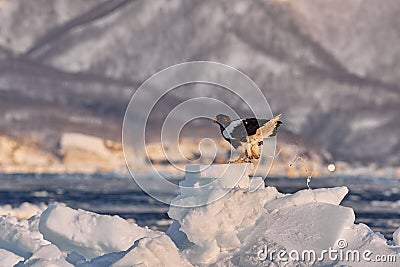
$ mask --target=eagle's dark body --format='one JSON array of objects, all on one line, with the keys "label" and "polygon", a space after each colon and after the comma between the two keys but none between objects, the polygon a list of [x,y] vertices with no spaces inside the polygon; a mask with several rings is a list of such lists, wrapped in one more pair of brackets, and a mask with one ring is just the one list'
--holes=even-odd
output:
[{"label": "eagle's dark body", "polygon": [[[216,123],[220,126],[221,133],[224,139],[230,143],[234,148],[241,151],[241,155],[237,162],[247,161],[250,159],[258,159],[260,156],[259,146],[263,145],[263,138],[271,137],[276,135],[277,129],[282,123],[280,120],[281,114],[270,120],[266,119],[262,119],[250,118],[233,120],[228,116],[222,114],[218,114],[214,121]],[[247,146],[243,145],[247,144]]]}]

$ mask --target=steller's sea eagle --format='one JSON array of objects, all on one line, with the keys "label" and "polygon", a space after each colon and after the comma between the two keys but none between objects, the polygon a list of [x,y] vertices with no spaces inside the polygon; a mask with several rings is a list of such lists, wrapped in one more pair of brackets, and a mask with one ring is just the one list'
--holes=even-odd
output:
[{"label": "steller's sea eagle", "polygon": [[249,162],[253,159],[260,159],[260,147],[263,143],[263,139],[271,137],[276,135],[277,129],[282,123],[280,120],[282,113],[271,119],[261,119],[251,118],[232,120],[228,115],[220,114],[215,117],[214,122],[220,126],[221,133],[224,139],[230,143],[234,148],[240,152],[240,155],[238,159],[233,162],[237,163],[244,162]]}]

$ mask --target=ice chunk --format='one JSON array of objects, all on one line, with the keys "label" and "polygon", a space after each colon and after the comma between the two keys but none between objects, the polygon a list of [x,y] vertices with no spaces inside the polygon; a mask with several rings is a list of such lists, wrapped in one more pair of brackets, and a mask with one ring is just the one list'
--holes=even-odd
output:
[{"label": "ice chunk", "polygon": [[250,183],[248,187],[249,192],[252,192],[258,190],[260,188],[264,188],[265,186],[264,178],[262,177],[253,177],[250,179]]},{"label": "ice chunk", "polygon": [[94,258],[90,261],[86,261],[84,257],[75,252],[72,253],[68,255],[67,260],[69,262],[75,266],[76,267],[92,267],[96,266],[101,267],[107,267],[111,266],[116,262],[122,258],[127,252],[126,251],[122,251],[120,252],[114,252],[110,253]]},{"label": "ice chunk", "polygon": [[[193,264],[206,264],[215,263],[217,259],[235,258],[242,249],[246,252],[247,248],[257,243],[257,239],[272,243],[276,246],[287,249],[314,249],[318,251],[334,245],[344,228],[354,225],[354,213],[352,209],[338,206],[349,190],[345,187],[300,191],[292,195],[282,195],[273,187],[265,188],[263,178],[254,178],[253,186],[245,189],[235,188],[219,200],[207,205],[193,208],[171,207],[168,213],[175,221],[167,232],[179,248],[183,249]],[[207,179],[204,175],[201,179]],[[210,191],[210,195],[216,192]]]},{"label": "ice chunk", "polygon": [[138,239],[147,236],[156,235],[160,233],[140,227],[117,216],[99,215],[91,212],[80,210],[75,210],[67,207],[56,205],[52,205],[42,213],[40,220],[39,229],[45,239],[58,246],[61,250],[70,252],[75,251],[81,255],[89,259],[108,253],[118,251],[122,251],[127,249]]},{"label": "ice chunk", "polygon": [[396,230],[393,234],[393,239],[394,243],[398,246],[400,246],[400,228]]},{"label": "ice chunk", "polygon": [[113,264],[113,267],[136,266],[163,266],[167,267],[169,266],[173,267],[178,266],[186,267],[193,266],[186,259],[181,256],[176,246],[167,235],[163,234],[159,236],[154,238],[147,238],[147,237],[140,239],[130,251],[122,258]]},{"label": "ice chunk", "polygon": [[249,175],[253,169],[253,165],[249,163],[244,163],[240,164],[226,164],[204,165],[190,165],[186,167],[185,176],[185,181],[179,184],[182,186],[196,186],[200,186],[212,182],[217,183],[220,187],[227,188],[232,188],[236,186],[243,188],[247,188],[249,184]]},{"label": "ice chunk", "polygon": [[[310,203],[301,205],[289,207],[269,213],[264,214],[250,230],[238,235],[244,237],[242,240],[242,249],[238,251],[231,251],[229,257],[224,255],[218,259],[218,264],[222,266],[230,264],[244,266],[269,266],[269,263],[274,262],[271,266],[279,265],[296,266],[308,266],[311,262],[305,261],[301,263],[295,261],[281,262],[276,255],[279,251],[286,251],[286,253],[297,252],[301,254],[305,251],[314,251],[317,256],[321,255],[322,250],[333,248],[338,240],[342,237],[343,230],[352,226],[354,221],[354,214],[353,209],[325,203]],[[257,255],[260,250],[265,251],[275,251],[275,257],[272,259],[260,260]],[[327,262],[316,266],[325,266],[332,263],[327,256],[326,258]]]},{"label": "ice chunk", "polygon": [[239,164],[224,164],[202,165],[190,165],[186,166],[185,179],[202,179],[200,178],[218,179],[224,176],[229,176],[231,179],[240,178],[246,175],[249,175],[253,168],[253,165],[250,163],[243,163]]},{"label": "ice chunk", "polygon": [[28,267],[26,266],[33,267],[45,267],[49,266],[66,267],[72,267],[73,265],[69,263],[65,260],[66,254],[62,252],[54,245],[50,244],[50,245],[43,246],[36,251],[30,258],[23,263],[18,264],[17,267],[23,267],[21,266]]},{"label": "ice chunk", "polygon": [[[399,266],[398,261],[400,254],[400,247],[390,246],[387,244],[387,240],[380,233],[376,233],[371,230],[367,225],[363,224],[356,224],[344,229],[339,239],[345,241],[345,246],[344,251],[352,251],[357,250],[359,253],[359,259],[354,261],[350,258],[353,261],[349,262],[348,260],[344,261],[340,259],[336,261],[336,265],[349,265],[357,267],[358,266],[362,267],[367,266],[377,266],[376,257],[385,257],[386,261],[383,266]],[[368,253],[369,250],[372,253]],[[363,253],[367,252],[367,254]],[[390,261],[389,259],[393,259]]]},{"label": "ice chunk", "polygon": [[186,167],[185,179],[179,183],[181,194],[171,201],[171,205],[185,207],[201,206],[205,204],[210,203],[219,199],[228,193],[233,188],[248,188],[250,183],[249,175],[253,169],[253,165],[249,163],[245,163],[241,164],[227,164],[205,165],[191,165]]},{"label": "ice chunk", "polygon": [[[195,263],[212,262],[218,255],[221,251],[242,247],[242,245],[239,233],[254,226],[256,222],[264,213],[264,204],[276,198],[278,193],[274,187],[269,187],[250,192],[246,189],[242,189],[238,188],[234,189],[227,195],[220,200],[201,207],[189,208],[171,207],[168,214],[172,218],[176,220],[168,232],[176,243],[178,247],[189,247],[190,252],[188,252]],[[188,246],[189,242],[193,243],[193,246]]]},{"label": "ice chunk", "polygon": [[258,227],[254,229],[253,233],[254,237],[262,235],[289,250],[294,250],[301,251],[309,249],[316,251],[320,251],[333,246],[340,236],[344,228],[352,226],[355,219],[354,211],[350,208],[323,203],[310,203],[281,209],[270,214],[265,214],[263,218],[259,221]]},{"label": "ice chunk", "polygon": [[13,266],[17,264],[19,262],[24,260],[24,258],[17,255],[9,251],[2,249],[0,249],[0,258],[1,266]]},{"label": "ice chunk", "polygon": [[326,188],[311,190],[307,189],[299,191],[294,194],[286,195],[281,198],[279,198],[268,203],[265,207],[266,211],[271,211],[280,209],[292,206],[295,206],[308,203],[326,203],[335,205],[339,205],[343,198],[347,195],[348,191],[347,187],[337,187],[333,188]]},{"label": "ice chunk", "polygon": [[109,253],[95,258],[90,261],[85,261],[78,253],[71,253],[68,257],[68,261],[72,263],[77,267],[108,266],[170,266],[192,266],[180,253],[178,249],[168,236],[162,233],[154,237],[145,237],[136,241],[134,245],[126,251]]},{"label": "ice chunk", "polygon": [[38,232],[31,229],[28,221],[24,220],[19,220],[15,217],[7,215],[8,216],[0,216],[0,247],[9,251],[19,256],[26,258],[30,257],[32,253],[40,247],[49,243],[48,241],[43,240],[42,235]]}]

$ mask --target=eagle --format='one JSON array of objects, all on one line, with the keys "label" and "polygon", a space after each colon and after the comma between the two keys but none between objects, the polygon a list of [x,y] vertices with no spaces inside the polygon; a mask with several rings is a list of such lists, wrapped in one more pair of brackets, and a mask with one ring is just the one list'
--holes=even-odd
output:
[{"label": "eagle", "polygon": [[280,114],[271,119],[265,119],[249,118],[232,120],[229,116],[222,114],[218,114],[213,121],[219,125],[223,138],[231,144],[234,148],[240,152],[240,156],[237,160],[233,161],[234,163],[251,162],[252,159],[260,159],[260,148],[263,143],[263,139],[271,137],[276,135],[278,127],[283,123],[280,120],[282,114]]}]

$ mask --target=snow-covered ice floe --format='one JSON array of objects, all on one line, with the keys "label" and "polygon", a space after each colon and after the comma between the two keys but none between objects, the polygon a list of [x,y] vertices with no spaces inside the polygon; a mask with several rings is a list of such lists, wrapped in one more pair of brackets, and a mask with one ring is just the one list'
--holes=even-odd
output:
[{"label": "snow-covered ice floe", "polygon": [[[116,216],[101,215],[82,210],[75,210],[60,204],[51,205],[40,214],[34,216],[28,220],[20,220],[10,215],[0,216],[0,266],[208,266],[312,266],[376,266],[385,261],[385,266],[397,266],[400,259],[400,229],[393,234],[393,241],[387,240],[379,233],[375,233],[363,224],[354,224],[355,217],[353,209],[339,205],[348,192],[346,187],[327,188],[312,190],[301,190],[294,194],[281,194],[273,187],[265,187],[262,178],[248,178],[252,168],[247,164],[228,165],[194,166],[188,167],[185,180],[181,182],[181,192],[172,202],[168,213],[173,222],[166,233],[144,228]],[[221,179],[211,186],[203,187],[216,179]],[[228,192],[221,198],[216,196],[224,190]]]}]

